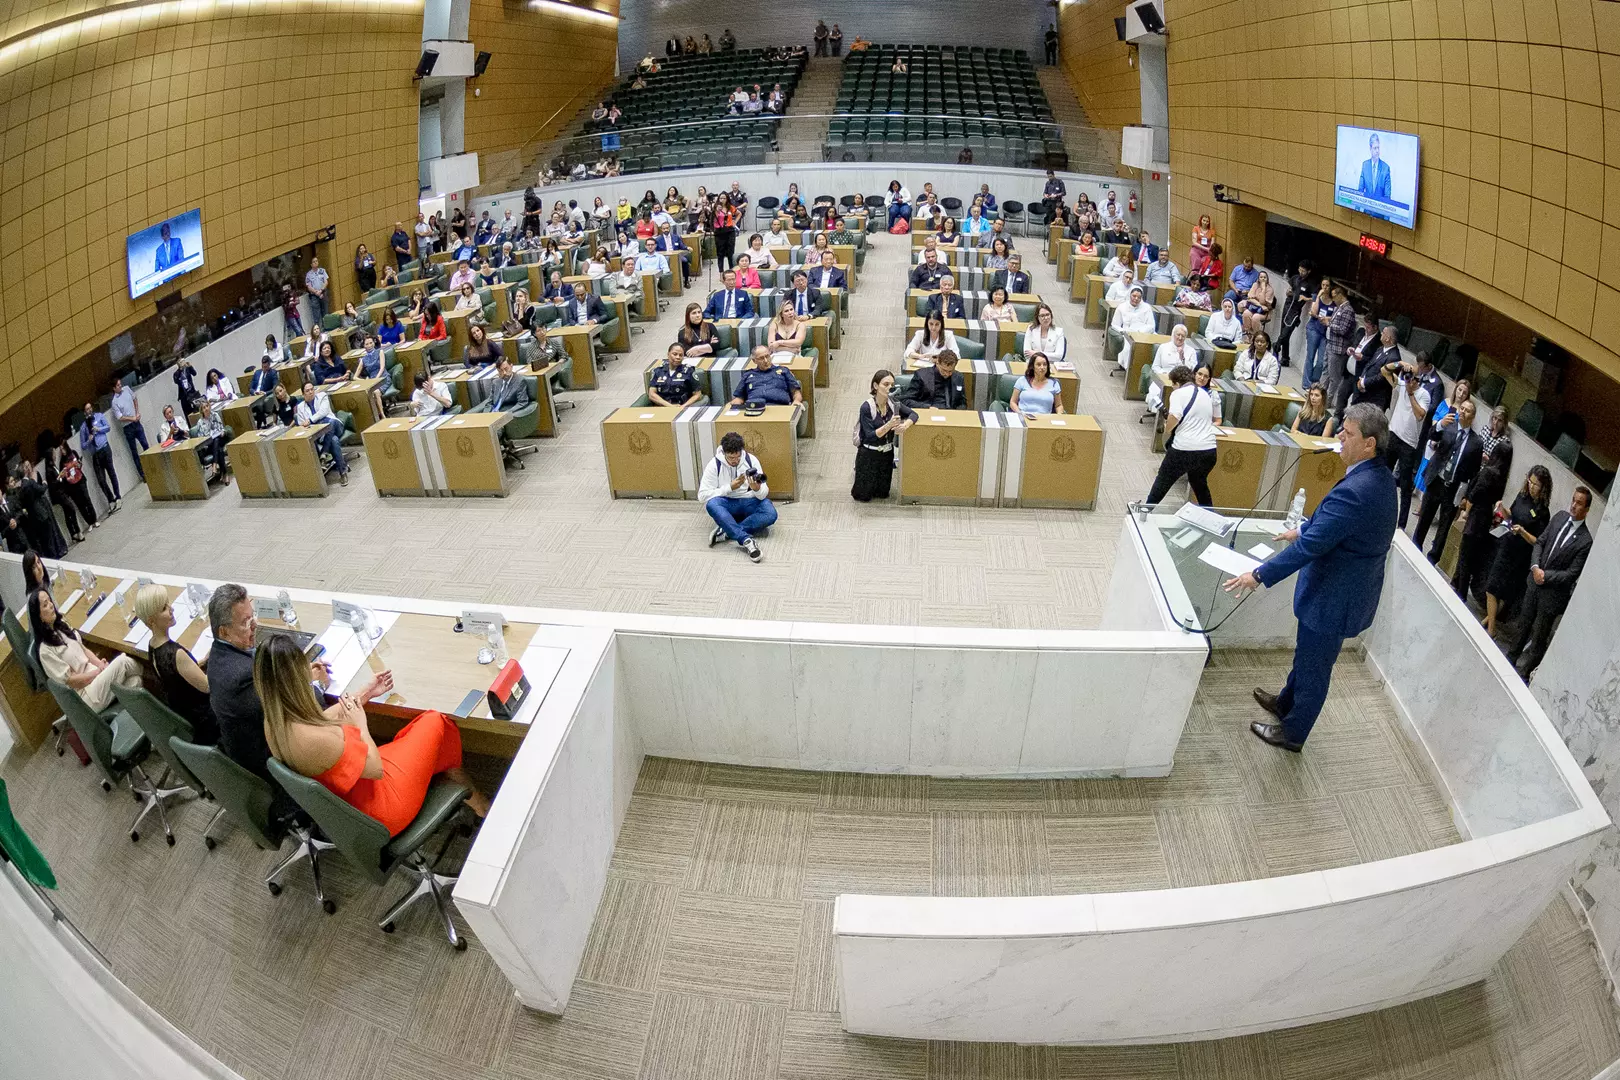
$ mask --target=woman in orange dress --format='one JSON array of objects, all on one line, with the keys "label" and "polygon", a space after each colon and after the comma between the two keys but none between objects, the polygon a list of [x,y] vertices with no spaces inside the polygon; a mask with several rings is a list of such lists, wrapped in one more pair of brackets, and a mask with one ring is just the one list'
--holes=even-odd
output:
[{"label": "woman in orange dress", "polygon": [[[310,681],[310,665],[302,651],[287,637],[277,635],[255,649],[254,684],[263,706],[265,735],[272,755],[290,768],[317,781],[398,836],[419,813],[432,777],[440,773],[474,790],[466,802],[480,818],[488,813],[489,799],[477,791],[462,767],[462,750],[458,727],[440,712],[424,712],[407,724],[391,741],[379,747],[369,731],[363,704],[348,693],[323,710]],[[393,684],[386,672],[379,688],[384,693]]]},{"label": "woman in orange dress", "polygon": [[1200,216],[1198,223],[1192,230],[1189,251],[1189,271],[1194,274],[1204,273],[1204,269],[1211,256],[1211,247],[1214,242],[1214,231],[1210,216],[1205,214]]}]

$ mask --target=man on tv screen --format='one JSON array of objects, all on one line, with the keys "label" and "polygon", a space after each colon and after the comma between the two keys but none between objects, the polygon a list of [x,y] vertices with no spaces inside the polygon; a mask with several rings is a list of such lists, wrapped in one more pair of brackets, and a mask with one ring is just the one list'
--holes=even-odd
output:
[{"label": "man on tv screen", "polygon": [[1358,193],[1371,198],[1387,201],[1391,200],[1391,173],[1389,165],[1381,159],[1380,137],[1375,133],[1369,137],[1369,157],[1361,164]]},{"label": "man on tv screen", "polygon": [[161,227],[161,239],[156,251],[154,271],[161,272],[181,263],[186,259],[181,239],[171,237],[171,225],[166,221]]}]

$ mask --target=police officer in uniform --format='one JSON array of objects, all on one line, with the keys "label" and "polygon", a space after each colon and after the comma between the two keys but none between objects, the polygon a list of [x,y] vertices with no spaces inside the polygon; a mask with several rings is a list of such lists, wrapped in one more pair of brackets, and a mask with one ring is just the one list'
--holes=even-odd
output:
[{"label": "police officer in uniform", "polygon": [[684,406],[702,393],[693,367],[684,363],[684,349],[678,342],[669,346],[666,361],[659,364],[653,371],[648,391],[648,399],[654,406]]},{"label": "police officer in uniform", "polygon": [[739,381],[729,405],[736,406],[751,402],[759,402],[769,405],[799,404],[802,400],[802,390],[799,382],[789,369],[772,363],[770,350],[765,346],[754,346],[749,357],[754,366],[745,371]]}]

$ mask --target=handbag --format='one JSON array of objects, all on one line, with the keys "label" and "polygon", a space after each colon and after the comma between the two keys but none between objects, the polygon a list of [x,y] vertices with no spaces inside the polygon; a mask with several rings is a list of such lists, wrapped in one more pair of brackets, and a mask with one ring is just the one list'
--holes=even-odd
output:
[{"label": "handbag", "polygon": [[66,462],[61,471],[64,482],[71,485],[81,483],[84,479],[84,473],[77,459]]},{"label": "handbag", "polygon": [[909,222],[903,218],[897,218],[895,222],[889,228],[889,233],[896,235],[902,235],[909,234],[910,230]]}]

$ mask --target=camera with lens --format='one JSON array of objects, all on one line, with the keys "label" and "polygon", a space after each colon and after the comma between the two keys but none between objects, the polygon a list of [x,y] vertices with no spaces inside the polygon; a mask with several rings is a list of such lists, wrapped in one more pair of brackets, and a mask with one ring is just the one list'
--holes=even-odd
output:
[{"label": "camera with lens", "polygon": [[745,475],[750,479],[757,483],[762,484],[766,483],[766,475],[764,471],[760,470],[749,470]]}]

